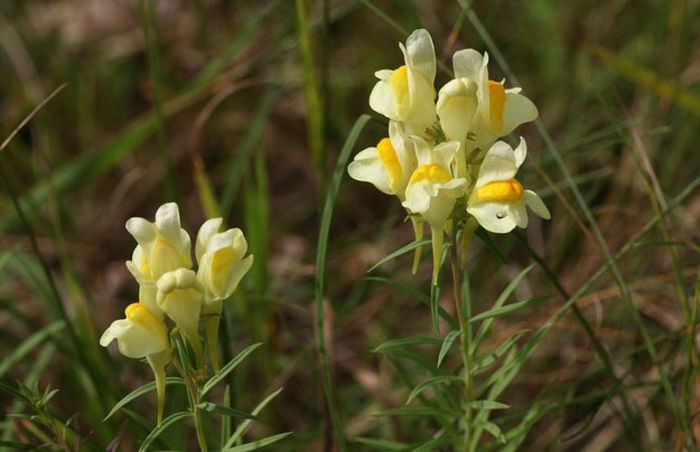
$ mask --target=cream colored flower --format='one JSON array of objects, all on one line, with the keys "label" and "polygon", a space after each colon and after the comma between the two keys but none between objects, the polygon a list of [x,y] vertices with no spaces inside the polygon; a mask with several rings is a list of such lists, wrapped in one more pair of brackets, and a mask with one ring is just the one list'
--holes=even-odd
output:
[{"label": "cream colored flower", "polygon": [[244,275],[249,271],[253,262],[253,255],[244,257],[247,251],[247,242],[241,230],[236,227],[220,233],[216,232],[223,222],[221,218],[207,220],[200,230],[197,239],[197,256],[199,267],[197,274],[197,278],[205,290],[205,303],[226,299],[233,293]]},{"label": "cream colored flower", "polygon": [[521,138],[520,143],[514,151],[506,142],[498,141],[488,150],[481,166],[475,186],[468,200],[467,212],[475,217],[481,226],[489,231],[497,233],[506,233],[512,230],[516,226],[524,228],[528,225],[528,216],[526,210],[526,206],[533,210],[537,215],[545,219],[550,219],[550,214],[547,208],[537,194],[530,190],[525,190],[520,182],[514,178],[518,169],[525,159],[527,150],[525,140]]},{"label": "cream colored flower", "polygon": [[407,139],[404,125],[396,121],[389,121],[389,138],[383,138],[376,146],[365,149],[357,154],[348,167],[348,173],[353,179],[373,184],[376,188],[384,193],[398,196],[401,200],[405,199],[404,192],[410,178],[417,165],[416,157],[412,141]]},{"label": "cream colored flower", "polygon": [[165,396],[165,367],[171,359],[171,355],[168,338],[167,329],[162,319],[141,303],[133,303],[125,309],[125,318],[114,321],[103,334],[100,340],[100,346],[107,347],[113,340],[117,340],[119,351],[124,355],[131,358],[146,358],[153,371],[155,376],[157,395],[157,423],[162,421]]},{"label": "cream colored flower", "polygon": [[398,43],[404,57],[404,64],[395,70],[379,70],[374,74],[379,80],[370,94],[369,104],[372,109],[392,120],[406,122],[415,133],[422,134],[426,128],[431,127],[435,119],[435,97],[434,82],[436,70],[436,61],[435,52],[432,40],[428,32],[423,29],[415,30],[407,39],[406,44]]},{"label": "cream colored flower", "polygon": [[190,268],[192,265],[189,234],[180,227],[179,209],[176,203],[165,203],[157,210],[154,223],[143,218],[135,217],[129,219],[126,224],[126,229],[136,240],[138,244],[133,253],[132,260],[127,262],[128,269],[140,283],[155,283],[164,273],[181,268]]},{"label": "cream colored flower", "polygon": [[406,198],[402,205],[410,212],[421,216],[431,227],[433,246],[433,280],[435,284],[439,265],[440,255],[446,223],[452,213],[457,199],[465,194],[467,187],[467,180],[463,178],[455,178],[452,173],[452,162],[460,146],[458,142],[451,141],[442,143],[432,148],[426,141],[419,137],[412,137],[415,144],[419,165],[412,175],[406,189]]},{"label": "cream colored flower", "polygon": [[162,320],[141,303],[132,303],[125,309],[125,318],[114,321],[103,334],[99,343],[104,347],[108,346],[113,340],[117,340],[119,351],[125,356],[132,358],[143,358],[149,355],[160,353],[166,350],[169,346],[166,326]]},{"label": "cream colored flower", "polygon": [[198,357],[201,358],[201,346],[198,333],[200,312],[203,300],[203,291],[201,285],[197,280],[195,272],[189,269],[180,268],[173,271],[164,273],[157,281],[157,303],[159,307],[180,329],[184,335],[190,342]]},{"label": "cream colored flower", "polygon": [[222,309],[224,300],[232,295],[242,278],[251,268],[253,261],[253,255],[244,257],[247,251],[247,242],[241,230],[237,228],[231,229],[224,232],[218,232],[223,222],[222,218],[216,218],[206,221],[201,227],[196,239],[195,253],[199,266],[197,277],[204,290],[204,304],[202,308],[202,315],[204,320],[207,344],[214,372],[219,372],[218,343],[218,334]]},{"label": "cream colored flower", "polygon": [[521,124],[535,120],[538,114],[537,108],[529,99],[521,94],[521,88],[505,89],[503,82],[497,82],[489,79],[488,70],[488,54],[481,55],[473,49],[465,49],[454,53],[453,64],[455,78],[441,89],[437,106],[437,110],[442,128],[447,138],[465,143],[468,139],[467,146],[478,147],[485,150],[497,139],[506,135]]}]

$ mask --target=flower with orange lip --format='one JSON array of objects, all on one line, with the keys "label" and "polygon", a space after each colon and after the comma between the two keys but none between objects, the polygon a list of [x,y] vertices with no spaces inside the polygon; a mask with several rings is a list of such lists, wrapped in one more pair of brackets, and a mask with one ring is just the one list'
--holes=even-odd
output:
[{"label": "flower with orange lip", "polygon": [[465,194],[467,187],[467,179],[454,177],[452,173],[452,163],[461,144],[454,141],[444,142],[433,147],[420,137],[411,137],[414,142],[419,164],[410,177],[406,190],[403,206],[410,212],[419,216],[429,224],[431,228],[433,249],[433,283],[436,284],[444,232],[446,228],[446,224],[453,211],[457,199]]},{"label": "flower with orange lip", "polygon": [[433,86],[436,72],[436,57],[432,40],[428,32],[423,29],[415,30],[407,39],[405,47],[402,43],[398,43],[404,57],[404,65],[394,70],[379,70],[374,74],[379,80],[374,87],[370,95],[369,104],[372,109],[392,120],[405,122],[414,133],[423,134],[426,128],[431,128],[435,119],[435,90]]},{"label": "flower with orange lip", "polygon": [[489,231],[497,233],[508,233],[517,226],[524,229],[528,224],[528,218],[526,206],[533,210],[537,215],[545,219],[550,219],[550,214],[546,206],[535,192],[525,189],[519,181],[515,179],[516,172],[525,159],[527,150],[525,140],[521,138],[518,146],[513,150],[507,143],[500,141],[496,142],[488,151],[479,170],[479,174],[474,187],[467,202],[467,212],[476,218],[479,224]]},{"label": "flower with orange lip", "polygon": [[484,151],[499,138],[505,136],[521,124],[535,120],[538,115],[537,108],[528,98],[521,94],[521,88],[505,89],[503,81],[499,82],[489,79],[488,68],[488,53],[482,55],[472,49],[463,49],[453,55],[453,64],[455,79],[449,82],[440,90],[437,105],[437,111],[442,129],[449,140],[455,140],[465,144],[469,148],[479,147]]}]

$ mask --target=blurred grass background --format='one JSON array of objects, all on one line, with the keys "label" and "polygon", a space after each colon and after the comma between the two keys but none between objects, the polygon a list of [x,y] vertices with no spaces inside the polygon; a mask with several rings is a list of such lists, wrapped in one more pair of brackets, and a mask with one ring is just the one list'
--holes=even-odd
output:
[{"label": "blurred grass background", "polygon": [[[367,112],[374,70],[402,65],[397,43],[416,27],[430,30],[439,59],[450,69],[452,52],[466,46],[487,51],[488,33],[526,93],[538,106],[542,122],[553,142],[548,144],[533,123],[516,131],[528,140],[529,158],[520,177],[543,196],[552,213],[552,222],[533,221],[523,233],[491,237],[494,244],[476,240],[467,259],[474,312],[486,310],[511,279],[540,255],[543,259],[516,290],[517,299],[551,295],[535,307],[496,320],[484,350],[490,350],[518,331],[538,329],[607,262],[595,232],[550,149],[554,144],[612,253],[628,247],[617,263],[622,278],[603,272],[576,303],[609,355],[635,415],[636,431],[644,448],[663,450],[678,445],[682,432],[639,331],[651,338],[692,434],[699,438],[694,318],[700,283],[698,261],[700,94],[700,2],[693,0],[473,1],[416,1],[30,0],[0,2],[0,140],[4,140],[32,109],[63,83],[65,87],[1,150],[0,166],[4,187],[0,197],[0,379],[11,387],[17,381],[60,389],[51,401],[53,413],[70,423],[85,448],[129,450],[143,436],[154,411],[151,398],[140,399],[129,414],[101,420],[119,398],[151,378],[147,366],[98,347],[98,336],[138,293],[124,265],[135,245],[123,226],[129,216],[151,217],[160,203],[176,200],[192,237],[207,216],[222,215],[228,225],[243,228],[256,259],[253,269],[225,311],[225,359],[257,340],[266,343],[231,377],[233,407],[247,411],[274,389],[285,386],[251,436],[291,430],[295,436],[276,446],[279,450],[323,450],[329,438],[315,338],[314,275],[321,206],[337,156],[356,118]],[[410,442],[430,437],[435,427],[421,418],[377,418],[373,413],[403,404],[409,391],[425,374],[410,362],[371,351],[384,340],[431,332],[430,311],[420,300],[429,290],[429,264],[425,258],[417,277],[411,276],[408,254],[367,273],[368,267],[413,239],[400,204],[367,185],[345,180],[336,200],[328,245],[324,312],[334,389],[346,436],[379,438]],[[502,399],[513,407],[496,418],[503,430],[527,424],[523,449],[625,450],[635,443],[619,420],[619,395],[579,321],[568,312],[554,323]],[[4,442],[33,439],[28,421],[5,416],[0,431]],[[376,114],[355,143],[353,154],[383,137],[386,124]],[[29,412],[27,406],[5,392],[0,395],[3,414]],[[171,429],[164,447],[195,446],[183,429]],[[491,79],[508,75],[492,51]],[[186,395],[173,388],[167,406],[183,406]],[[641,315],[642,330],[623,300],[628,299]],[[448,312],[453,308],[446,289],[441,303]],[[418,348],[429,362],[438,350]],[[527,423],[521,421],[533,407],[539,407]],[[439,71],[438,88],[450,78]]]}]

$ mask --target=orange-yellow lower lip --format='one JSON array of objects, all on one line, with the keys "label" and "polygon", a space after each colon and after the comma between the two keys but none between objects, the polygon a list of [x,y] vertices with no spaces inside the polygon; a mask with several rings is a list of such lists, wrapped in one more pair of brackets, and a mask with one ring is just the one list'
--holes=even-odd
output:
[{"label": "orange-yellow lower lip", "polygon": [[503,128],[503,112],[506,99],[506,93],[503,84],[492,80],[488,80],[489,102],[489,118],[493,127],[499,130]]},{"label": "orange-yellow lower lip", "polygon": [[424,180],[435,182],[446,182],[452,179],[451,174],[447,170],[440,166],[435,164],[427,164],[420,166],[415,170],[410,179],[409,184],[415,183]]},{"label": "orange-yellow lower lip", "polygon": [[384,138],[377,144],[377,148],[380,159],[387,170],[392,187],[403,179],[403,172],[396,152],[389,138]]},{"label": "orange-yellow lower lip", "polygon": [[507,202],[518,202],[522,197],[524,189],[521,183],[514,179],[504,181],[497,181],[489,183],[477,189],[475,195],[474,202],[486,202],[490,201]]}]

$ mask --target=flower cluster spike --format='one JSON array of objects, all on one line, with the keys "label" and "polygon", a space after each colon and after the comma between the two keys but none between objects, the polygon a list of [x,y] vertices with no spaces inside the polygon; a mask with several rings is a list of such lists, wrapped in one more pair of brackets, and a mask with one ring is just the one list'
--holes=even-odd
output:
[{"label": "flower cluster spike", "polygon": [[[388,137],[380,140],[376,147],[367,148],[358,153],[348,167],[348,174],[356,180],[370,183],[384,193],[398,197],[413,222],[416,241],[422,237],[424,223],[428,223],[432,233],[433,251],[433,283],[436,285],[444,233],[453,229],[455,219],[471,224],[475,221],[486,230],[496,233],[507,233],[517,227],[525,228],[528,223],[527,207],[544,219],[550,219],[549,211],[537,194],[524,188],[515,176],[526,155],[526,144],[523,138],[515,149],[498,139],[510,134],[518,125],[536,120],[538,112],[533,102],[523,95],[520,88],[505,88],[505,81],[489,80],[487,53],[482,54],[472,49],[459,50],[453,56],[454,77],[435,94],[436,57],[432,39],[426,29],[415,30],[400,47],[405,63],[394,70],[379,70],[374,75],[379,79],[369,97],[369,107],[389,119]],[[416,272],[420,248],[416,248],[413,268]]]},{"label": "flower cluster spike", "polygon": [[116,338],[120,353],[131,358],[146,358],[155,375],[158,405],[158,424],[162,420],[165,395],[165,370],[173,355],[166,319],[170,319],[195,352],[198,368],[204,369],[205,362],[199,332],[200,320],[205,324],[207,349],[215,372],[219,370],[218,348],[217,344],[218,330],[224,300],[230,297],[253,263],[253,255],[246,256],[247,241],[238,227],[219,233],[223,221],[220,217],[208,220],[200,227],[195,246],[195,253],[198,270],[192,270],[191,245],[190,235],[181,227],[178,205],[174,203],[167,203],[158,208],[153,222],[135,216],[127,221],[126,228],[138,243],[126,266],[139,284],[139,301],[131,304],[125,309],[125,319],[114,320],[101,337],[100,344],[106,348]]}]

